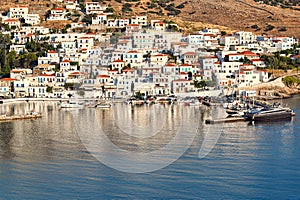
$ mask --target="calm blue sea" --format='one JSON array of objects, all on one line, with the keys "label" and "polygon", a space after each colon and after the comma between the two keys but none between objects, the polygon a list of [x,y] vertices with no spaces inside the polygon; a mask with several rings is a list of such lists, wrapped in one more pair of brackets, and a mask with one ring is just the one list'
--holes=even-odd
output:
[{"label": "calm blue sea", "polygon": [[[0,105],[0,114],[7,113],[21,114],[31,109],[45,113],[42,119],[7,122],[0,122],[0,199],[300,199],[300,95],[289,99],[282,100],[282,104],[290,106],[297,114],[292,121],[283,121],[271,123],[250,124],[242,122],[222,125],[217,131],[221,131],[216,144],[207,156],[200,159],[198,154],[206,134],[217,134],[211,125],[204,125],[203,120],[212,116],[216,112],[222,112],[216,108],[201,108],[198,131],[191,146],[179,159],[167,166],[157,171],[139,174],[122,172],[111,168],[103,164],[94,157],[83,144],[76,130],[71,112],[67,110],[59,110],[56,103],[17,103],[13,105]],[[123,138],[110,126],[105,129],[114,142],[130,149],[133,145],[147,147],[147,142],[141,145]],[[137,120],[137,123],[144,123],[141,116],[135,119],[135,115],[147,112],[145,108],[136,107],[131,114],[132,120]],[[98,113],[103,122],[109,121],[109,109]],[[170,140],[171,130],[167,131],[163,129]],[[85,122],[86,118],[81,118],[81,122]],[[168,126],[172,126],[172,122],[168,122]],[[156,142],[155,138],[151,143]]]}]

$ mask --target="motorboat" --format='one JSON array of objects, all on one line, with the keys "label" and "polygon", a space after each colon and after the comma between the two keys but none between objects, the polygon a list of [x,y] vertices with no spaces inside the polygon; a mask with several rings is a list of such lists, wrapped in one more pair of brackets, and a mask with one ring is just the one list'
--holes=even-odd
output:
[{"label": "motorboat", "polygon": [[296,114],[290,108],[278,107],[265,107],[261,109],[253,109],[245,113],[245,117],[249,120],[252,121],[272,121],[286,119],[290,119]]}]

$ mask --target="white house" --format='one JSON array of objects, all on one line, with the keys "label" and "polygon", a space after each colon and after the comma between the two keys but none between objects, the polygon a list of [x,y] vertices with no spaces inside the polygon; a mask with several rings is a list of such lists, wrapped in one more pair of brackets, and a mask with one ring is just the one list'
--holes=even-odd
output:
[{"label": "white house", "polygon": [[146,26],[148,25],[147,20],[147,16],[145,15],[141,15],[139,16],[132,16],[131,20],[131,24],[137,24],[142,26]]},{"label": "white house", "polygon": [[12,18],[4,20],[4,24],[6,24],[11,28],[16,27],[14,28],[19,28],[21,23],[20,23],[19,19],[15,19]]},{"label": "white house", "polygon": [[119,60],[114,60],[112,63],[112,69],[117,69],[119,73],[121,73],[121,69],[125,66],[125,61],[121,60],[117,59]]},{"label": "white house", "polygon": [[126,65],[130,64],[130,67],[138,67],[142,66],[143,58],[143,54],[141,52],[134,50],[133,50],[126,52],[124,55],[124,59],[126,63]]},{"label": "white house", "polygon": [[167,63],[168,59],[168,54],[154,54],[152,55],[151,55],[150,59],[151,65],[154,65],[163,66]]},{"label": "white house", "polygon": [[12,52],[10,51],[14,51],[18,54],[22,53],[27,51],[25,45],[24,44],[20,45],[16,45],[12,44],[11,46],[10,44],[10,50],[8,51]]},{"label": "white house", "polygon": [[50,12],[49,18],[46,20],[67,20],[66,15],[66,9],[57,7],[57,8],[52,9]]},{"label": "white house", "polygon": [[108,7],[102,6],[101,6],[99,2],[95,2],[89,1],[90,2],[86,2],[86,14],[98,14],[103,13],[106,9]]},{"label": "white house", "polygon": [[58,64],[60,60],[59,55],[59,53],[53,50],[49,50],[46,54],[46,56],[44,57],[40,57],[38,58],[38,62],[39,66],[41,64],[47,64],[56,63]]},{"label": "white house", "polygon": [[251,32],[239,31],[241,32],[237,32],[232,35],[237,38],[239,42],[239,44],[243,44],[241,45],[245,44],[252,43],[256,41],[256,35],[255,35]]},{"label": "white house", "polygon": [[11,7],[9,13],[9,17],[12,18],[18,18],[16,19],[24,18],[28,13],[28,7],[22,6],[14,6],[16,7]]},{"label": "white house", "polygon": [[192,92],[194,89],[194,87],[191,80],[181,79],[176,79],[178,80],[173,80],[172,85],[172,92],[176,95],[183,93]]},{"label": "white house", "polygon": [[74,10],[78,9],[78,7],[79,5],[77,0],[64,0],[64,2],[66,9],[70,10]]},{"label": "white house", "polygon": [[105,24],[107,20],[107,14],[101,13],[98,14],[94,17],[92,19],[92,24]]},{"label": "white house", "polygon": [[126,34],[131,35],[135,33],[138,33],[141,29],[142,31],[142,26],[137,24],[128,24],[126,27]]},{"label": "white house", "polygon": [[39,14],[28,14],[24,16],[24,20],[26,24],[36,25],[40,23],[40,18]]},{"label": "white house", "polygon": [[78,48],[83,49],[90,49],[94,44],[94,38],[92,37],[81,37],[77,39],[77,44]]}]

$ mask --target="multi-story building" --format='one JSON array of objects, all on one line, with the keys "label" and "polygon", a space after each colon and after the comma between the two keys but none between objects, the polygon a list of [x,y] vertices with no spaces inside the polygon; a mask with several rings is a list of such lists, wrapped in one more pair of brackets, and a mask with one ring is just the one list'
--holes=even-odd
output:
[{"label": "multi-story building", "polygon": [[131,20],[131,24],[137,24],[142,26],[146,26],[148,25],[147,20],[147,16],[143,15],[139,16],[132,16]]},{"label": "multi-story building", "polygon": [[99,2],[97,2],[87,1],[86,4],[86,14],[98,14],[103,13],[106,9],[108,7],[102,6],[101,6]]},{"label": "multi-story building", "polygon": [[66,15],[66,9],[57,7],[57,8],[52,9],[50,12],[49,18],[46,20],[67,20]]},{"label": "multi-story building", "polygon": [[20,18],[25,18],[25,17],[28,13],[28,7],[22,6],[14,6],[16,7],[11,7],[9,13],[8,17],[13,18],[22,19]]}]

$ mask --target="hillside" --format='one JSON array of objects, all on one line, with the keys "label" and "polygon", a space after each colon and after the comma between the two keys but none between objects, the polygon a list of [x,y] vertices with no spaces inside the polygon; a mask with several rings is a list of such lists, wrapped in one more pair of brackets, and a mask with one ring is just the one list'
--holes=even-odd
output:
[{"label": "hillside", "polygon": [[[299,38],[300,38],[300,10],[298,4],[293,4],[296,6],[286,6],[287,8],[283,8],[282,4],[268,5],[268,0],[256,2],[253,0],[176,0],[127,0],[123,1],[119,0],[101,0],[100,2],[105,5],[113,8],[116,16],[121,16],[123,17],[138,14],[146,14],[151,18],[158,18],[176,22],[182,27],[184,31],[192,31],[200,28],[209,27],[217,27],[228,32],[231,30],[237,31],[238,30],[252,31],[258,34],[264,33],[268,34],[293,36]],[[10,6],[16,4],[23,5],[27,5],[34,11],[32,12],[41,14],[55,4],[59,4],[54,0],[8,0],[4,1],[0,1],[0,10],[7,10]]]},{"label": "hillside", "polygon": [[[278,35],[283,35],[294,36],[300,38],[300,28],[299,24],[300,20],[300,11],[295,9],[278,7],[256,2],[253,0],[217,0],[213,1],[209,0],[176,0],[172,1],[168,0],[136,0],[118,1],[110,0],[112,1],[104,1],[104,3],[113,7],[118,14],[123,16],[135,14],[147,14],[153,17],[164,19],[168,19],[173,21],[177,21],[187,29],[219,26],[222,29],[226,29],[252,31],[260,34],[262,33]],[[188,22],[194,22],[192,24]]]}]

